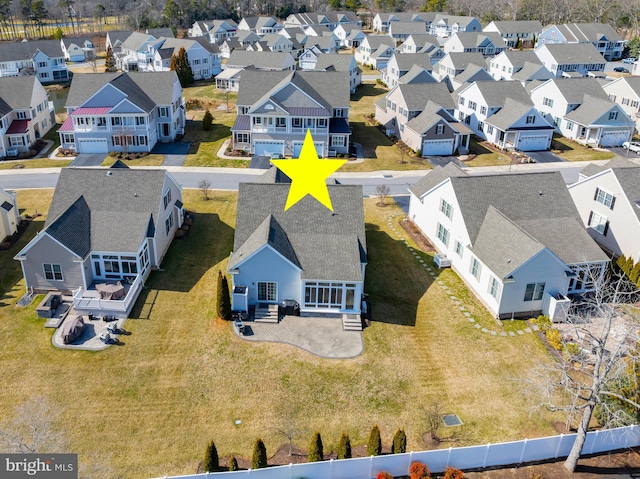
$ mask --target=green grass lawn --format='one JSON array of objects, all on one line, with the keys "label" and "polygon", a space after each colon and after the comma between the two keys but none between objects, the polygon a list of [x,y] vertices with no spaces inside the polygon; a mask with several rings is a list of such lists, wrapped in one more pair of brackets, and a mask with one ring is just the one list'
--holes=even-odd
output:
[{"label": "green grass lawn", "polygon": [[218,153],[224,141],[231,137],[231,128],[236,120],[236,115],[235,111],[229,112],[212,112],[214,117],[211,131],[204,131],[202,127],[202,117],[204,111],[196,110],[198,111],[191,110],[188,115],[195,119],[188,121],[185,130],[185,134],[184,141],[191,142],[190,150],[183,166],[235,167],[240,168],[244,168],[248,166],[250,159],[245,159],[231,160],[218,157]]},{"label": "green grass lawn", "polygon": [[59,168],[68,166],[71,163],[72,159],[62,159],[36,158],[37,159],[16,160],[4,161],[0,161],[0,170],[24,168],[26,169],[41,168]]},{"label": "green grass lawn", "polygon": [[[78,452],[83,463],[93,452],[112,467],[113,477],[142,478],[194,473],[209,440],[214,439],[221,457],[232,453],[250,458],[255,437],[264,438],[269,456],[287,441],[273,430],[291,418],[305,434],[295,442],[305,450],[312,432],[321,431],[326,453],[335,447],[343,430],[349,433],[354,445],[364,444],[373,425],[381,426],[383,444],[390,444],[393,433],[402,426],[408,434],[408,450],[423,449],[422,434],[427,431],[425,408],[437,400],[445,412],[458,413],[465,425],[457,441],[443,443],[443,447],[499,441],[552,434],[557,417],[546,413],[532,415],[517,380],[533,364],[548,360],[547,353],[533,334],[516,337],[493,337],[476,329],[414,258],[403,243],[393,236],[387,222],[388,215],[401,213],[397,206],[375,207],[376,200],[365,201],[368,259],[366,289],[371,296],[374,323],[364,331],[365,353],[351,360],[325,360],[285,344],[244,342],[232,334],[230,324],[215,320],[215,285],[218,270],[224,270],[233,239],[236,193],[216,193],[205,202],[197,190],[184,190],[184,206],[197,212],[189,238],[174,241],[159,271],[153,271],[125,327],[130,333],[121,344],[98,353],[55,349],[50,342],[52,333],[34,313],[38,299],[28,308],[14,306],[24,291],[19,265],[10,258],[43,226],[41,221],[30,226],[18,246],[0,253],[0,331],[3,386],[0,390],[0,425],[12,416],[14,408],[33,395],[46,395],[62,413],[57,428],[69,440],[69,451]],[[436,279],[449,286],[481,325],[491,329],[499,327],[451,270],[443,270]],[[52,194],[20,190],[17,202],[29,212],[44,211]]]},{"label": "green grass lawn", "polygon": [[551,148],[555,153],[566,161],[586,161],[607,160],[613,158],[615,154],[608,151],[602,151],[580,145],[570,140],[560,136],[554,135]]},{"label": "green grass lawn", "polygon": [[[140,158],[132,158],[128,160],[122,160],[126,165],[134,167],[137,166],[159,166],[163,164],[164,160],[164,155],[160,154],[149,154]],[[112,165],[119,159],[116,157],[107,156],[101,165],[107,167]]]},{"label": "green grass lawn", "polygon": [[478,139],[471,136],[469,147],[470,152],[476,154],[475,158],[464,162],[468,167],[486,166],[509,165],[509,155],[497,153],[485,147],[478,142]]}]

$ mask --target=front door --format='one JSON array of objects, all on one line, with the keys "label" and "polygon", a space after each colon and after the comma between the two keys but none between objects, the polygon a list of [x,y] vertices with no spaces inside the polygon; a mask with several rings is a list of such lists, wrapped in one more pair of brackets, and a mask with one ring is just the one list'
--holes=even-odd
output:
[{"label": "front door", "polygon": [[164,123],[162,126],[162,136],[164,137],[168,137],[170,129],[169,130],[169,125],[168,123]]}]

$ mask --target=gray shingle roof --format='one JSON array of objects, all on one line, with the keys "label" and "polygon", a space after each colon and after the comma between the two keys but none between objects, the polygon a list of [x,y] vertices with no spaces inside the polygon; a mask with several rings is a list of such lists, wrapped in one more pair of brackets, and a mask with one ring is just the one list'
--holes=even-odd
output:
[{"label": "gray shingle roof", "polygon": [[172,103],[173,97],[173,90],[176,79],[176,73],[172,72],[155,72],[151,74],[140,72],[121,73],[81,74],[74,75],[66,105],[70,107],[76,107],[80,106],[108,82],[127,95],[129,100],[149,113],[157,105],[167,105]]},{"label": "gray shingle roof", "polygon": [[546,69],[542,64],[538,63],[531,63],[527,61],[524,64],[521,69],[512,75],[512,78],[521,81],[528,81],[535,77],[541,77],[545,79],[549,79],[553,78],[553,74]]},{"label": "gray shingle roof", "polygon": [[315,70],[324,70],[332,67],[335,71],[350,72],[351,67],[354,62],[354,58],[353,55],[321,53],[318,57],[315,67]]},{"label": "gray shingle roof", "polygon": [[0,77],[0,117],[5,115],[15,109],[29,109],[31,106],[31,102],[35,80],[36,76],[29,76],[25,77]]},{"label": "gray shingle roof", "polygon": [[45,229],[79,256],[84,258],[89,251],[107,251],[136,252],[147,232],[150,220],[159,221],[152,216],[157,214],[163,193],[163,185],[166,173],[164,170],[139,170],[123,168],[107,169],[85,168],[65,168],[61,171],[45,224]]},{"label": "gray shingle roof", "polygon": [[555,78],[548,81],[553,82],[563,96],[569,104],[581,104],[584,100],[584,95],[588,95],[592,97],[608,100],[609,98],[602,88],[602,87],[598,80],[594,78],[588,78]]},{"label": "gray shingle roof", "polygon": [[438,122],[442,121],[444,116],[447,120],[451,120],[450,115],[443,113],[443,108],[433,101],[429,101],[421,113],[407,122],[406,126],[410,128],[419,134],[421,134]]},{"label": "gray shingle roof", "polygon": [[58,58],[63,56],[61,45],[59,40],[36,40],[34,41],[6,43],[0,44],[0,62],[8,61],[31,60],[39,50],[50,58]]},{"label": "gray shingle roof", "polygon": [[427,32],[426,24],[423,22],[403,22],[399,21],[397,22],[391,22],[389,25],[389,32],[393,35],[401,35],[424,34]]},{"label": "gray shingle roof", "polygon": [[623,168],[638,168],[637,164],[632,162],[625,158],[619,157],[615,157],[604,165],[600,165],[593,163],[591,163],[580,171],[580,174],[589,177],[606,170],[610,168],[620,169]]},{"label": "gray shingle roof", "polygon": [[351,185],[328,185],[334,209],[333,213],[314,199],[308,196],[284,212],[284,205],[290,188],[288,184],[250,183],[241,183],[239,187],[236,228],[234,242],[234,250],[229,261],[229,269],[233,269],[250,254],[262,245],[268,244],[302,269],[302,279],[362,281],[361,262],[366,262],[366,244],[361,186]]},{"label": "gray shingle roof", "polygon": [[607,62],[604,58],[598,51],[592,43],[583,43],[581,44],[546,44],[539,48],[547,48],[558,65],[571,64],[604,64]]},{"label": "gray shingle roof", "polygon": [[463,176],[467,176],[467,173],[452,163],[447,163],[445,167],[437,166],[432,170],[430,171],[413,185],[408,189],[419,198],[446,179],[450,177]]},{"label": "gray shingle roof", "polygon": [[483,222],[489,207],[493,206],[507,218],[549,249],[567,264],[595,261],[608,261],[607,257],[591,238],[583,227],[580,217],[573,201],[559,172],[455,177],[451,180],[471,242],[474,247],[483,226]]},{"label": "gray shingle roof", "polygon": [[230,66],[234,66],[247,67],[252,66],[256,68],[281,69],[289,66],[289,59],[292,58],[290,54],[285,52],[265,52],[255,51],[234,50],[230,55],[226,64]]},{"label": "gray shingle roof", "polygon": [[156,39],[153,35],[148,34],[139,32],[133,32],[124,42],[122,45],[122,48],[127,50],[136,51],[140,50],[143,45],[147,42],[152,41]]},{"label": "gray shingle roof", "polygon": [[395,48],[395,40],[387,35],[376,35],[368,34],[363,42],[367,42],[369,46],[372,50],[377,50],[381,45],[385,45],[392,48]]},{"label": "gray shingle roof", "polygon": [[407,72],[415,65],[419,66],[426,69],[431,70],[432,66],[430,58],[428,55],[421,53],[394,53],[393,58],[395,58],[397,64],[400,72]]},{"label": "gray shingle roof", "polygon": [[499,56],[504,55],[514,67],[518,68],[522,68],[526,62],[542,65],[542,63],[539,58],[534,51],[530,50],[507,50],[500,53]]},{"label": "gray shingle roof", "polygon": [[449,52],[443,59],[439,61],[442,62],[448,58],[456,70],[464,70],[471,64],[480,65],[478,66],[486,67],[486,62],[482,54],[478,52]]},{"label": "gray shingle roof", "polygon": [[428,70],[424,68],[417,65],[413,65],[409,71],[398,79],[398,83],[404,84],[423,83],[431,83],[437,81],[431,74]]},{"label": "gray shingle roof", "polygon": [[454,109],[456,105],[452,98],[446,85],[440,81],[433,83],[424,83],[400,84],[396,87],[399,89],[407,107],[411,111],[421,111],[430,99],[439,104],[446,109]]},{"label": "gray shingle roof", "polygon": [[[522,103],[516,100],[506,97],[503,108],[499,111],[486,119],[486,123],[494,126],[500,130],[505,131],[511,127],[516,122],[521,119],[534,108],[531,104]],[[542,129],[552,129],[553,127],[548,124],[543,124],[541,125],[536,125],[537,128]]]},{"label": "gray shingle roof", "polygon": [[528,93],[521,83],[512,81],[503,81],[499,82],[493,81],[484,81],[475,83],[478,87],[484,99],[489,107],[503,107],[506,98],[511,98],[521,103],[526,104],[533,105],[533,104]]},{"label": "gray shingle roof", "polygon": [[604,23],[569,23],[567,24],[557,25],[562,34],[570,41],[587,42],[595,42],[605,38],[609,41],[617,42],[623,40],[623,39],[615,30],[611,25]]},{"label": "gray shingle roof", "polygon": [[275,92],[291,82],[296,86],[298,91],[303,91],[330,111],[333,107],[346,108],[350,106],[350,98],[349,75],[345,72],[318,72],[310,71],[263,72],[246,70],[243,74],[238,94],[237,105],[251,106],[262,98],[277,94]]},{"label": "gray shingle roof", "polygon": [[536,35],[542,32],[542,24],[538,21],[527,21],[523,20],[521,21],[493,21],[494,25],[498,28],[499,32],[503,34],[512,33],[514,34],[519,33],[535,33]]}]

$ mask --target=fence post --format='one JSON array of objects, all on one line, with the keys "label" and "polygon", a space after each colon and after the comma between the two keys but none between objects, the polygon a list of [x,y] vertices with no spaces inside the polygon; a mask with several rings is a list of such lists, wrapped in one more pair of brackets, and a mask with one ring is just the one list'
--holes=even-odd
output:
[{"label": "fence post", "polygon": [[523,446],[520,457],[519,462],[521,465],[523,462],[524,456],[527,444],[528,439],[526,437],[523,442]]},{"label": "fence post", "polygon": [[247,471],[247,476],[250,478],[252,474],[251,470],[252,472],[252,470],[250,467]]},{"label": "fence post", "polygon": [[293,479],[293,473],[294,475],[293,466],[292,468],[293,464],[291,462],[289,465],[290,477],[290,479]]},{"label": "fence post", "polygon": [[595,436],[593,441],[592,442],[590,450],[590,453],[593,453],[593,449],[594,451],[596,444],[597,439],[598,441],[598,436],[599,432],[597,429],[595,432]]},{"label": "fence post", "polygon": [[556,460],[558,458],[560,447],[562,443],[562,438],[563,440],[564,435],[562,432],[559,437],[558,445],[556,449],[555,456]]},{"label": "fence post", "polygon": [[450,456],[452,451],[452,447],[449,447],[448,452],[446,464],[446,468],[450,467],[449,466],[450,460]]},{"label": "fence post", "polygon": [[372,455],[368,457],[370,457],[369,473],[368,476],[370,478],[374,477],[372,476],[373,460],[373,455]]},{"label": "fence post", "polygon": [[330,479],[333,479],[333,461],[335,460],[331,459],[330,460]]},{"label": "fence post", "polygon": [[489,450],[490,450],[491,445],[489,442],[486,447],[486,449],[483,461],[483,468],[486,467],[486,462]]}]

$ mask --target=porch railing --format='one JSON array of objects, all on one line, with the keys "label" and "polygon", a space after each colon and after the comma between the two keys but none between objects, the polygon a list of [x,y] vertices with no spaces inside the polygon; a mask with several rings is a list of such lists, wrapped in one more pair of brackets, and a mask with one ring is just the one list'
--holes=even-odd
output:
[{"label": "porch railing", "polygon": [[141,275],[138,275],[132,284],[123,300],[105,300],[98,297],[87,297],[83,296],[84,291],[82,286],[73,291],[73,297],[74,309],[79,310],[89,310],[93,312],[120,312],[124,313],[128,312],[132,302],[136,300],[142,287]]}]

